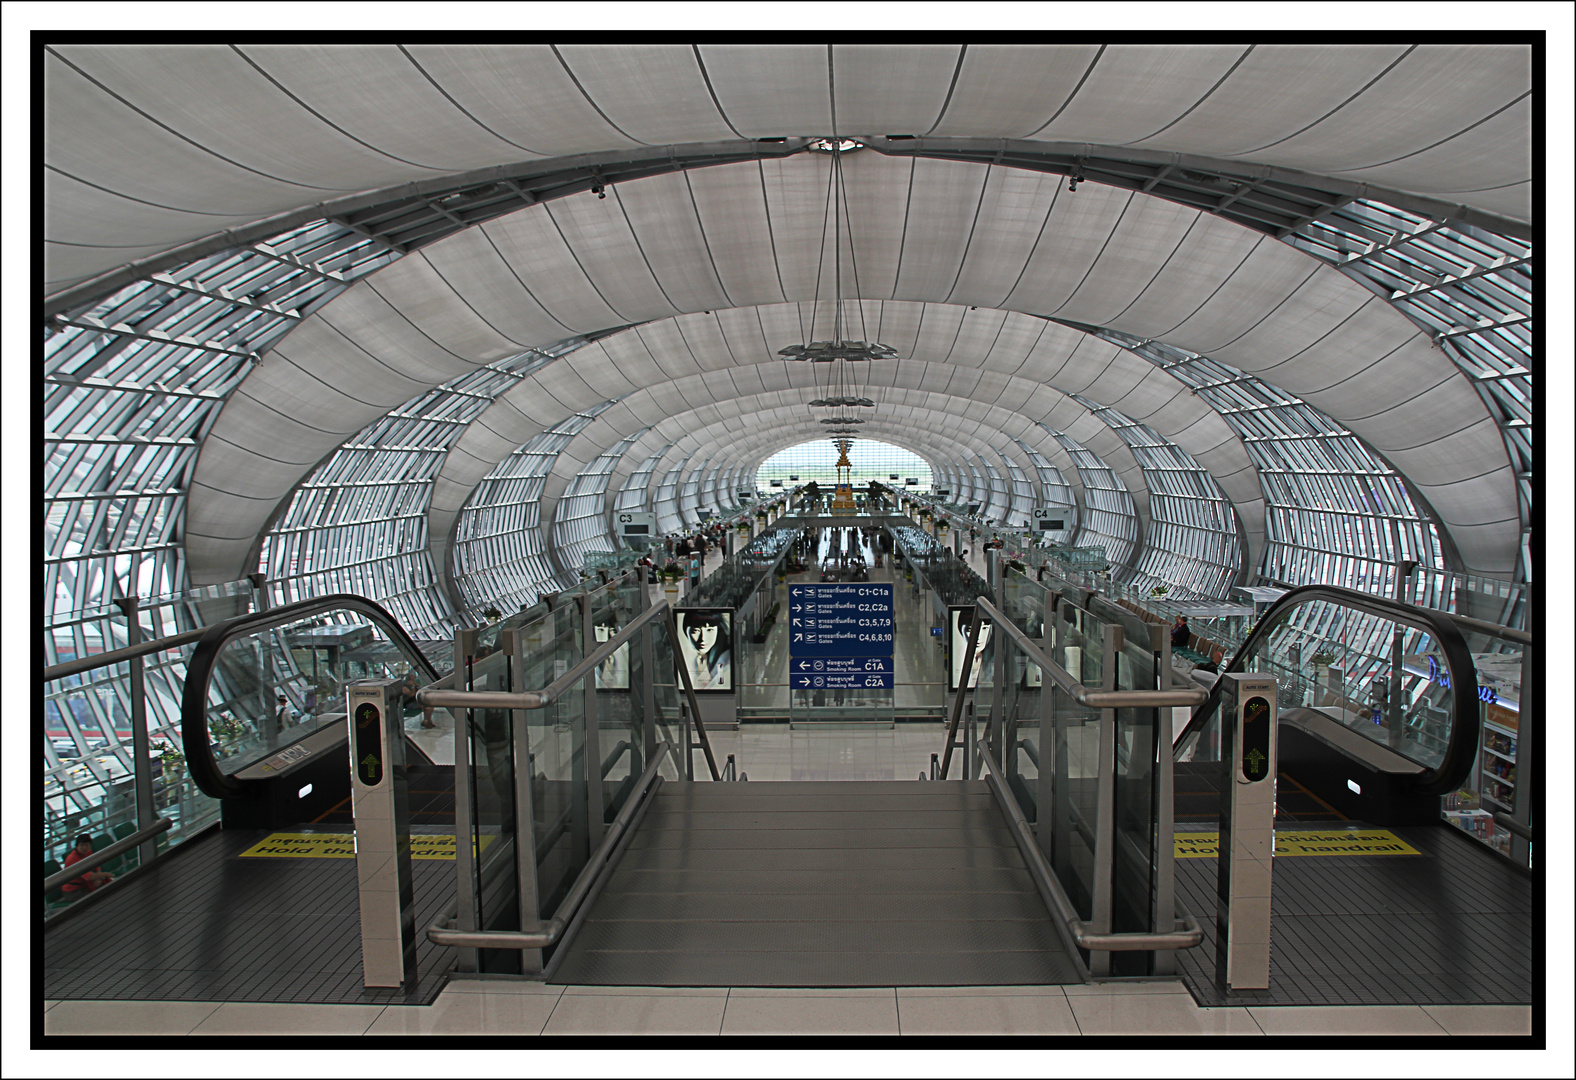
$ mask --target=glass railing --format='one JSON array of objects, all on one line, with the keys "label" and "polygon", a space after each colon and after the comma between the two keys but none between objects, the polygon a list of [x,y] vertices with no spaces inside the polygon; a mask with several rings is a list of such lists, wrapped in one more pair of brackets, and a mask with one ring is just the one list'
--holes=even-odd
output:
[{"label": "glass railing", "polygon": [[[1203,699],[1201,687],[1178,687],[1164,667],[1167,644],[1161,629],[1069,582],[1042,583],[1016,570],[1003,569],[996,604],[983,594],[971,615],[977,650],[984,654],[979,684],[970,701],[957,701],[945,744],[943,776],[999,774],[1079,927],[1080,940],[1102,943],[1105,935],[1140,935],[1126,946],[1084,948],[1093,974],[1152,975],[1172,972],[1171,950],[1197,943],[1201,934],[1175,906],[1170,783],[1172,760],[1167,724],[1171,707]],[[965,722],[971,703],[976,739]]]},{"label": "glass railing", "polygon": [[461,631],[455,646],[460,659],[456,679],[421,690],[422,702],[448,711],[456,719],[456,828],[460,843],[456,915],[432,927],[433,940],[460,934],[461,970],[530,975],[552,964],[557,941],[630,818],[633,800],[644,797],[655,778],[686,779],[685,748],[693,744],[706,757],[695,772],[717,778],[704,729],[695,722],[695,699],[675,661],[673,612],[664,602],[652,606],[644,582],[633,572],[583,594],[524,626],[504,628],[482,655],[482,631]]}]

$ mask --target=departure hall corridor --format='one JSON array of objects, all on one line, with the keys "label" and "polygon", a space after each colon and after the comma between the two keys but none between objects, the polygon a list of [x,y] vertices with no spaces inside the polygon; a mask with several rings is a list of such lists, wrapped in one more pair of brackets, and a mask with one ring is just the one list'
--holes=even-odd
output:
[{"label": "departure hall corridor", "polygon": [[[6,35],[36,197],[26,224],[32,276],[35,416],[7,426],[35,442],[34,615],[7,620],[41,658],[28,802],[32,946],[7,951],[32,1024],[7,1024],[0,1073],[60,1076],[67,1050],[156,1048],[151,1067],[292,1071],[293,1057],[215,1058],[200,1034],[266,1053],[332,1053],[310,1063],[351,1074],[648,1071],[763,1073],[1257,1075],[1568,1075],[1572,854],[1547,823],[1571,795],[1570,729],[1548,695],[1547,620],[1566,589],[1568,426],[1544,422],[1544,357],[1569,337],[1568,272],[1573,28],[1563,5],[1439,6],[1426,33],[1391,28],[1378,5],[1276,6],[1276,31],[1249,42],[1224,7],[751,5],[727,13],[774,29],[729,40],[548,40],[567,9],[506,4],[397,10],[420,17],[398,42],[292,28],[289,5],[241,10],[242,32],[160,34],[161,4],[94,8],[6,4]],[[815,1039],[911,1035],[961,1039],[969,1058],[912,1049],[811,1059]],[[768,1036],[768,1053],[649,1058],[642,1039]],[[788,40],[815,13],[852,26],[916,25],[918,42]],[[686,22],[690,7],[618,5],[581,11],[641,35]],[[494,1036],[528,1037],[531,1057],[470,1057]],[[944,14],[990,25],[981,41],[928,29]],[[377,8],[312,7],[320,25]]]}]

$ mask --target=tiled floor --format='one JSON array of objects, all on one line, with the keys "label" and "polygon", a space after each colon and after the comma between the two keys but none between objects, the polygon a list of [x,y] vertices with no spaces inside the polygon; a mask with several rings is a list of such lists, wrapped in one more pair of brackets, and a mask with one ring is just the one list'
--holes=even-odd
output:
[{"label": "tiled floor", "polygon": [[1532,1009],[1506,1006],[1284,1007],[1198,1008],[1179,981],[1061,987],[1015,987],[852,989],[569,987],[485,980],[455,980],[432,1006],[304,1005],[192,1002],[45,1002],[45,1035],[136,1034],[597,1035],[1101,1035],[1529,1035]]}]

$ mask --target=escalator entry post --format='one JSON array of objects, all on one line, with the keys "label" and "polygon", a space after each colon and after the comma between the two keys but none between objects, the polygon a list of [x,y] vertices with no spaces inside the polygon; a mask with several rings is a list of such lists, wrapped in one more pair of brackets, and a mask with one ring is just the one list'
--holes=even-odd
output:
[{"label": "escalator entry post", "polygon": [[397,680],[370,680],[353,683],[346,690],[356,861],[365,987],[397,987],[417,980],[416,937],[404,731]]},{"label": "escalator entry post", "polygon": [[1217,980],[1224,990],[1268,989],[1270,969],[1270,918],[1276,789],[1277,684],[1273,677],[1249,673],[1227,673],[1221,676],[1220,712],[1222,787],[1218,848],[1217,931]]}]

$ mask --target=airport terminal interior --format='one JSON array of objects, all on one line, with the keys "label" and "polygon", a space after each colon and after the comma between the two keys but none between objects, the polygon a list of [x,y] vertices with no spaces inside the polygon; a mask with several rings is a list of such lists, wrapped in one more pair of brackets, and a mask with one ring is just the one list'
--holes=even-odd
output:
[{"label": "airport terminal interior", "polygon": [[645,44],[157,45],[34,39],[42,344],[42,768],[34,796],[32,1000],[35,1045],[61,1048],[86,1035],[1079,1036],[1494,1037],[1535,1050],[1546,1036],[1546,913],[1540,480],[1533,387],[1543,202],[1541,37],[1444,43]]}]

